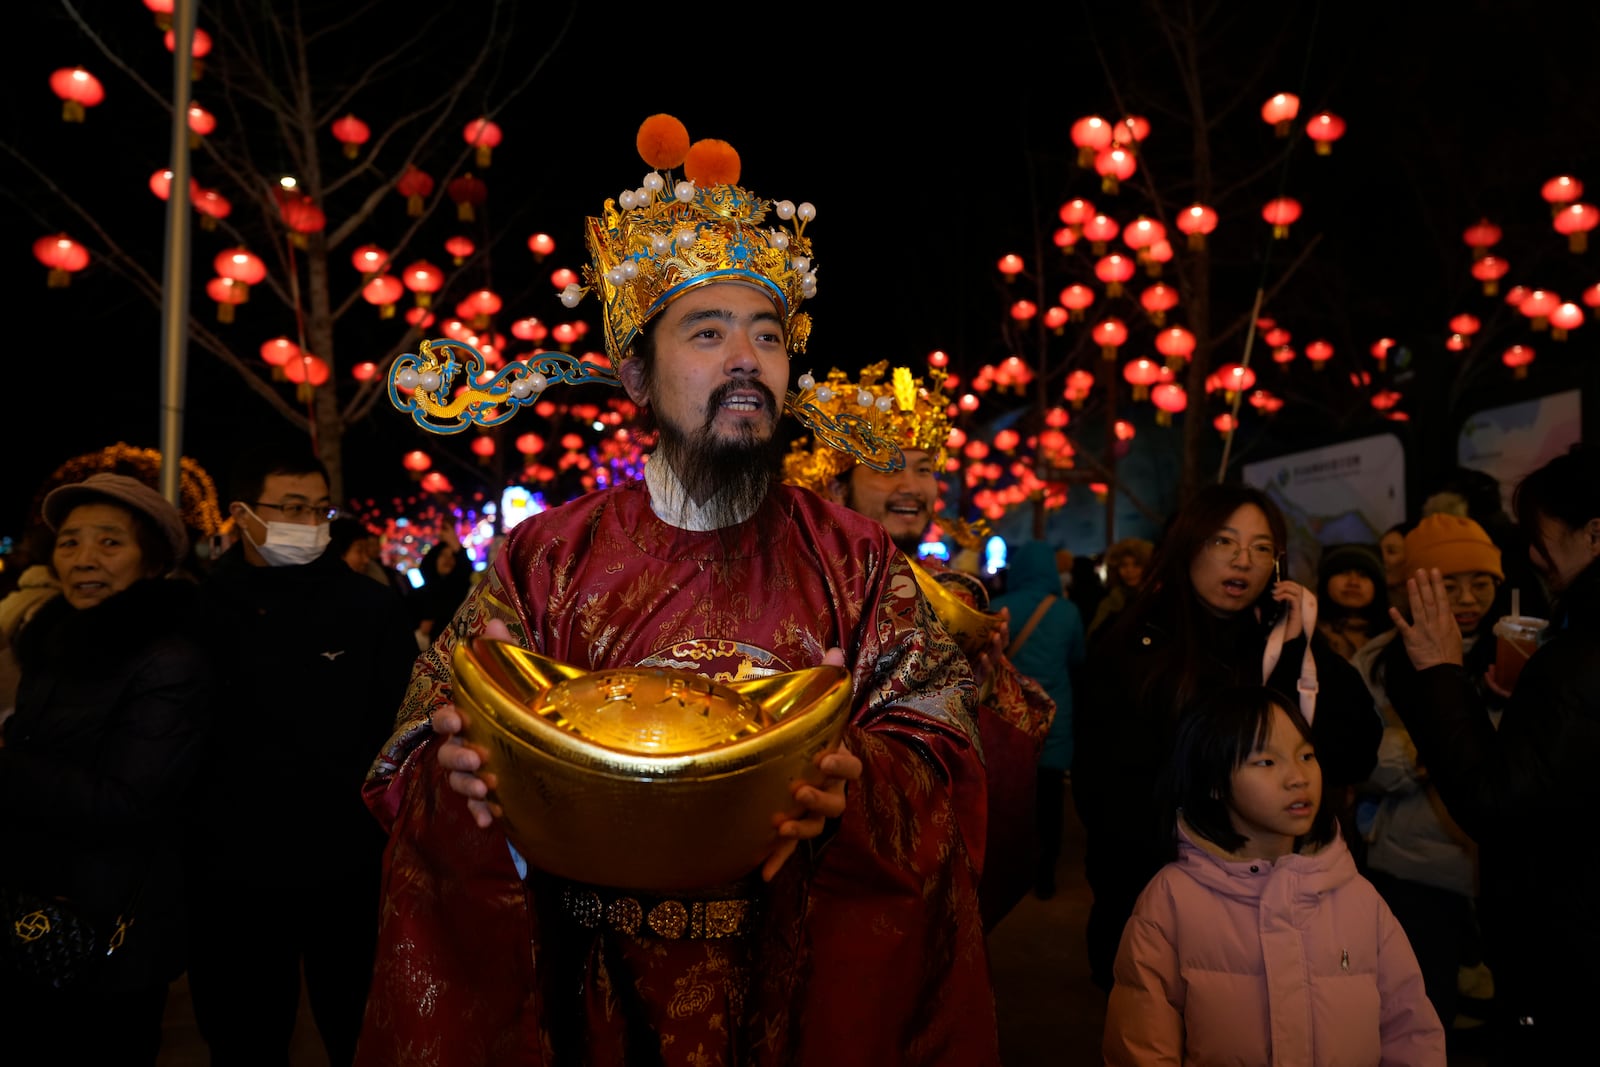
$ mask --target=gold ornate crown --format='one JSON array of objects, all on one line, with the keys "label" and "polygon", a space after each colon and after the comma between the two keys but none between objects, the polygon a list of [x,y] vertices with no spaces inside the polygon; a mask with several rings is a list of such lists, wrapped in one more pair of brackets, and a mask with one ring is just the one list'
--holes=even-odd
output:
[{"label": "gold ornate crown", "polygon": [[[652,169],[639,188],[606,200],[600,216],[587,219],[587,245],[593,261],[582,270],[589,288],[597,290],[603,303],[605,348],[615,368],[628,356],[638,335],[653,318],[679,296],[703,284],[737,280],[768,293],[783,318],[789,351],[803,353],[811,330],[810,317],[798,307],[816,292],[816,273],[804,228],[816,213],[812,204],[764,201],[738,186],[739,157],[725,142],[706,140],[690,145],[683,124],[669,115],[654,115],[641,125],[637,140],[641,156]],[[572,307],[585,291],[569,287],[562,300]],[[685,178],[675,183],[670,180],[671,168],[683,164]],[[764,228],[770,210],[784,226]]]},{"label": "gold ornate crown", "polygon": [[[799,379],[798,403],[808,403],[836,420],[852,417],[868,421],[874,434],[904,450],[928,452],[940,467],[944,465],[949,432],[948,399],[942,390],[943,375],[936,371],[930,375],[932,386],[927,386],[906,367],[895,367],[891,375],[887,361],[881,361],[863,369],[857,382],[835,367],[824,383],[816,383],[808,373]],[[784,481],[824,494],[830,482],[844,474],[857,460],[856,454],[817,433],[814,440],[797,438],[784,462]]]}]

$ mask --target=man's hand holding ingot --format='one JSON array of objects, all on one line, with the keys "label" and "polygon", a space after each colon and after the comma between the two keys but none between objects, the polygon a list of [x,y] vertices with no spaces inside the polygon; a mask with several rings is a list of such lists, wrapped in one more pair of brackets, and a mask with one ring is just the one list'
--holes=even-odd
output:
[{"label": "man's hand holding ingot", "polygon": [[[796,849],[800,840],[816,838],[824,831],[828,819],[841,817],[846,807],[846,786],[848,782],[860,780],[863,768],[860,760],[841,745],[817,755],[816,765],[825,777],[820,787],[803,782],[795,785],[793,796],[804,811],[798,819],[786,813],[775,816],[779,840],[762,867],[762,879],[770,882]],[[823,664],[844,667],[843,651],[832,647],[825,655]]]},{"label": "man's hand holding ingot", "polygon": [[[467,798],[469,811],[479,828],[488,828],[494,819],[504,815],[500,806],[486,799],[497,786],[495,775],[482,770],[487,755],[482,748],[468,743],[462,735],[467,725],[467,717],[452,704],[445,704],[435,710],[432,717],[432,730],[444,740],[438,747],[440,765],[448,771],[448,784],[452,790]],[[514,641],[510,631],[501,620],[489,620],[485,635],[495,640]]]}]

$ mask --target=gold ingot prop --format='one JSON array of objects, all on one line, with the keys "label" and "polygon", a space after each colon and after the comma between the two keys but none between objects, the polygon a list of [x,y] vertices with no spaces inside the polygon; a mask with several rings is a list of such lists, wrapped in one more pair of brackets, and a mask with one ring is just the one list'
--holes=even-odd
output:
[{"label": "gold ingot prop", "polygon": [[829,665],[723,685],[686,671],[627,667],[590,673],[508,643],[482,637],[455,647],[453,696],[468,720],[465,739],[487,751],[485,769],[498,779],[489,799],[504,810],[504,830],[528,863],[551,874],[592,885],[656,892],[702,889],[729,883],[754,872],[776,845],[779,813],[796,818],[803,812],[792,796],[796,782],[822,783],[814,757],[838,744],[849,712],[850,682],[846,669]]},{"label": "gold ingot prop", "polygon": [[920,589],[945,628],[961,649],[969,658],[987,649],[994,634],[1004,621],[1002,615],[981,611],[971,606],[950,590],[925,568],[908,556],[907,558]]}]

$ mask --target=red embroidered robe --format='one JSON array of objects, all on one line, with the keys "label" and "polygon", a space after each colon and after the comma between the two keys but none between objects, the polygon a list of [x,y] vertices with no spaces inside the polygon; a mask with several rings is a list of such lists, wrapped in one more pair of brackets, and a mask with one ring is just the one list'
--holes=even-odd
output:
[{"label": "red embroidered robe", "polygon": [[[385,866],[379,953],[358,1059],[360,1065],[556,1065],[564,1009],[551,995],[572,995],[588,1063],[730,1067],[735,1064],[997,1064],[995,1011],[976,891],[985,822],[985,778],[974,736],[975,690],[966,663],[922,598],[904,559],[877,524],[790,487],[776,487],[754,519],[726,530],[700,533],[672,527],[653,514],[646,486],[638,483],[589,495],[520,523],[445,635],[418,662],[394,738],[375,764],[365,794],[391,835]],[[450,697],[449,656],[456,640],[482,633],[497,604],[510,605],[512,633],[531,648],[579,667],[687,666],[717,677],[755,668],[782,671],[817,665],[828,647],[841,646],[855,687],[844,743],[865,764],[832,835],[815,850],[803,846],[769,885],[753,876],[738,888],[761,899],[761,923],[749,938],[677,941],[593,931],[578,972],[553,974],[558,910],[519,877],[500,828],[478,829],[439,768],[427,716]]]}]

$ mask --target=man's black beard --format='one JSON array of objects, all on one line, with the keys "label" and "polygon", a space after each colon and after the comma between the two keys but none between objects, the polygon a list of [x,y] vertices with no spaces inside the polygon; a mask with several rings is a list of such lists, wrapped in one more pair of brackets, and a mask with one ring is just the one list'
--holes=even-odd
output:
[{"label": "man's black beard", "polygon": [[764,404],[776,421],[777,407],[773,393],[760,381],[728,381],[716,389],[708,400],[705,419],[699,428],[686,432],[665,418],[658,418],[659,454],[665,459],[691,498],[707,510],[708,517],[719,530],[749,519],[766,499],[780,460],[781,448],[774,426],[763,437],[754,422],[741,420],[735,437],[718,434],[713,427],[722,403],[731,392],[754,389],[762,394]]}]

